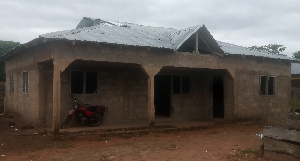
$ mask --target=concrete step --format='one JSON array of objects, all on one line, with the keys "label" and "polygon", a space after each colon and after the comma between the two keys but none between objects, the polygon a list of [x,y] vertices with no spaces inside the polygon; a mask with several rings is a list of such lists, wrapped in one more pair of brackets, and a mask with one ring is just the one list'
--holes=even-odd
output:
[{"label": "concrete step", "polygon": [[187,122],[182,124],[170,123],[161,123],[157,125],[153,126],[122,126],[124,127],[119,126],[119,127],[115,126],[85,127],[80,127],[61,129],[59,131],[60,135],[84,135],[88,134],[109,135],[121,135],[119,134],[126,135],[135,135],[148,134],[149,132],[166,133],[177,131],[186,131],[199,130],[211,127],[215,124],[211,122]]}]

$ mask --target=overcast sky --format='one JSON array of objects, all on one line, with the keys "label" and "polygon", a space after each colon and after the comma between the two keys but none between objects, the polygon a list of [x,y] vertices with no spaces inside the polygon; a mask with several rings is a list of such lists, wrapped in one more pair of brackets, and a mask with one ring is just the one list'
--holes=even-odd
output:
[{"label": "overcast sky", "polygon": [[270,44],[281,44],[287,47],[286,51],[282,53],[289,56],[296,51],[300,51],[300,0],[186,0],[182,1],[176,0],[86,0],[50,0],[46,1],[42,0],[0,0],[0,40],[21,42],[19,43],[25,43],[37,37],[42,34],[56,31],[74,29],[83,17],[100,18],[123,22],[128,22],[142,25],[163,27],[181,29],[192,26],[204,24],[216,40],[246,47],[256,45],[260,46]]}]

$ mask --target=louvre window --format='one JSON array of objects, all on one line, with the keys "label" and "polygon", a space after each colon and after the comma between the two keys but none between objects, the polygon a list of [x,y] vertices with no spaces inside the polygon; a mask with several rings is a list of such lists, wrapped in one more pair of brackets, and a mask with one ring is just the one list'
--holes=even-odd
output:
[{"label": "louvre window", "polygon": [[260,94],[263,95],[275,95],[275,77],[269,76],[260,76]]},{"label": "louvre window", "polygon": [[22,71],[22,79],[23,81],[22,86],[23,92],[24,94],[28,94],[29,92],[29,83],[28,85],[29,81],[29,72],[28,71],[24,71],[23,73]]},{"label": "louvre window", "polygon": [[10,94],[11,93],[15,92],[14,91],[14,75],[12,74],[10,74],[9,79]]},{"label": "louvre window", "polygon": [[71,93],[76,94],[80,94],[87,93],[85,94],[92,93],[97,93],[98,91],[98,79],[97,72],[92,72],[76,71],[72,71],[71,76]]}]

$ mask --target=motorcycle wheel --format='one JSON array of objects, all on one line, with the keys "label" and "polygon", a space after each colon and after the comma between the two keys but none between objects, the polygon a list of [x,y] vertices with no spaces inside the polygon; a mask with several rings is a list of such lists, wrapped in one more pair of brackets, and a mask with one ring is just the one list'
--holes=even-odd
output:
[{"label": "motorcycle wheel", "polygon": [[89,125],[93,127],[99,126],[102,122],[103,116],[104,115],[98,112],[95,112],[89,119]]},{"label": "motorcycle wheel", "polygon": [[61,124],[60,128],[65,128],[66,126],[72,118],[72,115],[67,114],[64,118]]}]

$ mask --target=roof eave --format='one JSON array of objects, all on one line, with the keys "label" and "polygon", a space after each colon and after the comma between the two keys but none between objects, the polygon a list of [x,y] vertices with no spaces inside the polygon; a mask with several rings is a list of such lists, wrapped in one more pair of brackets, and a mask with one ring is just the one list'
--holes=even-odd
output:
[{"label": "roof eave", "polygon": [[18,46],[10,50],[4,54],[1,58],[1,59],[5,60],[25,50],[34,46],[44,43],[48,41],[46,38],[39,37],[39,38],[34,39],[26,43],[22,44],[21,44]]},{"label": "roof eave", "polygon": [[250,55],[240,54],[236,54],[226,53],[223,55],[227,56],[231,56],[242,57],[246,57],[251,58],[249,57],[257,58],[273,60],[278,60],[287,61],[291,63],[300,63],[300,60],[289,59],[275,58],[260,56]]}]

